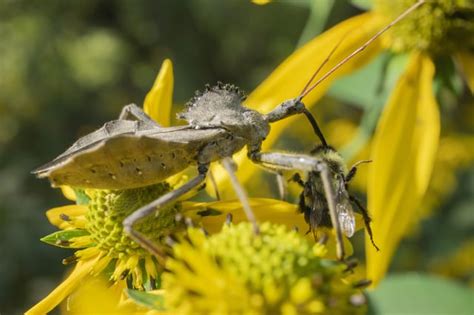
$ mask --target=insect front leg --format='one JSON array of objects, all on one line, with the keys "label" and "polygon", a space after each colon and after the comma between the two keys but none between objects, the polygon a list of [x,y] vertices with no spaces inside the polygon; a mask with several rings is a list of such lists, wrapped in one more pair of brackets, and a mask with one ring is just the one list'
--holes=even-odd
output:
[{"label": "insect front leg", "polygon": [[160,127],[160,125],[156,122],[144,112],[141,108],[134,104],[130,104],[123,107],[119,116],[119,120],[130,120],[130,118],[133,118],[133,120],[136,120],[144,124],[145,126],[150,127]]},{"label": "insect front leg", "polygon": [[175,190],[169,192],[148,204],[138,209],[126,218],[123,222],[124,231],[128,234],[128,236],[144,248],[159,258],[164,256],[158,247],[149,239],[144,235],[134,229],[134,225],[139,221],[144,218],[159,211],[163,207],[172,202],[201,184],[205,180],[209,165],[207,164],[202,164],[198,166],[198,175]]},{"label": "insect front leg", "polygon": [[288,180],[296,183],[302,188],[305,188],[305,183],[302,179],[300,174],[298,173],[296,173]]},{"label": "insect front leg", "polygon": [[357,167],[361,164],[366,163],[370,163],[373,161],[371,160],[362,160],[357,162],[350,168],[350,169],[346,176],[345,177],[344,182],[345,180],[346,184],[351,181],[356,174],[357,170]]},{"label": "insect front leg", "polygon": [[313,171],[318,173],[323,184],[324,192],[328,206],[332,225],[335,231],[337,247],[337,255],[338,259],[343,260],[345,255],[342,232],[336,209],[336,195],[331,180],[331,176],[327,164],[321,160],[310,156],[286,153],[272,152],[256,152],[254,151],[248,155],[255,163],[277,168],[289,170],[299,170],[309,172]]}]

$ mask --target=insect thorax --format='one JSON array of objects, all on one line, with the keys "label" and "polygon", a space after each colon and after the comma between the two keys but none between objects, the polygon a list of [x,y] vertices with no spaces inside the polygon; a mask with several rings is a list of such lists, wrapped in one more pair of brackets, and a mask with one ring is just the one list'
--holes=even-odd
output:
[{"label": "insect thorax", "polygon": [[223,128],[227,130],[234,136],[246,139],[247,144],[254,144],[259,143],[264,140],[269,131],[269,124],[260,113],[249,109],[243,106],[242,102],[245,98],[244,94],[235,86],[227,84],[226,85],[218,84],[217,86],[211,87],[207,86],[204,92],[196,92],[196,94],[187,104],[186,110],[178,115],[178,118],[186,120],[191,125],[197,129],[202,128]]},{"label": "insect thorax", "polygon": [[330,146],[318,145],[311,152],[312,155],[323,160],[328,166],[332,174],[336,175],[337,174],[343,175],[347,174],[347,168],[344,160],[340,154],[336,150]]}]

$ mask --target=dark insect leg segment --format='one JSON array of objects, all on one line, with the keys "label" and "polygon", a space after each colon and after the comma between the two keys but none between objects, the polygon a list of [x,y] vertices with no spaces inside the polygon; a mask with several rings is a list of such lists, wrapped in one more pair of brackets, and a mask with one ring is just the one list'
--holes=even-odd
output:
[{"label": "dark insect leg segment", "polygon": [[302,179],[300,174],[299,173],[295,173],[289,180],[297,183],[300,187],[304,188],[305,187],[305,183]]},{"label": "dark insect leg segment", "polygon": [[199,165],[198,168],[199,174],[195,177],[175,190],[169,192],[148,204],[138,209],[126,218],[123,222],[124,231],[128,234],[128,236],[159,259],[165,258],[163,252],[149,239],[144,235],[133,229],[135,223],[146,217],[159,211],[163,207],[172,202],[201,184],[205,180],[209,165]]},{"label": "dark insect leg segment", "polygon": [[346,184],[351,181],[356,174],[357,170],[357,167],[361,164],[366,163],[370,163],[373,161],[371,160],[362,160],[357,162],[350,168],[350,169],[346,176],[345,177],[344,182],[345,180]]},{"label": "dark insect leg segment", "polygon": [[318,173],[321,178],[325,195],[328,205],[332,225],[336,232],[337,256],[340,260],[344,259],[345,253],[342,233],[336,209],[336,195],[332,184],[328,166],[321,160],[310,156],[286,153],[272,152],[268,152],[264,153],[260,152],[254,152],[249,154],[249,156],[255,163],[281,169],[295,169],[308,172],[314,171]]},{"label": "dark insect leg segment", "polygon": [[370,225],[371,219],[369,215],[367,210],[362,204],[355,196],[349,195],[349,199],[354,203],[361,213],[363,217],[364,221],[364,224],[368,233],[372,244],[377,251],[379,251],[378,247],[375,243],[373,238],[373,234]]},{"label": "dark insect leg segment", "polygon": [[223,166],[228,173],[233,187],[243,207],[245,213],[248,219],[252,223],[255,233],[258,234],[259,232],[259,228],[257,224],[255,216],[250,206],[249,200],[247,194],[245,190],[239,182],[235,174],[236,165],[234,161],[229,157],[225,157],[227,158],[223,158],[221,162]]}]

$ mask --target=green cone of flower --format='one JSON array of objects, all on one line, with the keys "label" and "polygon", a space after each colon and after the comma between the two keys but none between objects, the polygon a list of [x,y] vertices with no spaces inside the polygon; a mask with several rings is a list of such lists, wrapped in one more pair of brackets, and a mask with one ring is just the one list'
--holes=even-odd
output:
[{"label": "green cone of flower", "polygon": [[347,273],[345,264],[337,261],[325,259],[326,249],[324,245],[312,244],[296,232],[288,230],[285,226],[268,223],[260,224],[260,233],[256,236],[250,223],[224,226],[221,232],[208,237],[202,230],[194,228],[188,229],[187,237],[173,246],[173,254],[166,264],[167,271],[163,274],[163,281],[165,308],[172,313],[187,314],[281,314],[351,314],[364,313],[366,309],[365,297],[362,292],[346,279]]},{"label": "green cone of flower", "polygon": [[[388,34],[391,48],[397,51],[404,51],[421,50],[435,55],[440,54],[449,54],[464,49],[474,49],[474,2],[471,0],[436,0],[434,1],[428,1],[406,17],[396,25],[393,28]],[[379,12],[389,21],[394,19],[416,1],[412,0],[401,0],[397,1],[383,0],[375,0],[375,10]]]}]

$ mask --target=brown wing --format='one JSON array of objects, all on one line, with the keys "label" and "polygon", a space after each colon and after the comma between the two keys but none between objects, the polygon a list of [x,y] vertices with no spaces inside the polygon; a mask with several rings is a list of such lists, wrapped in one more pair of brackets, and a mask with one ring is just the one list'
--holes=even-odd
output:
[{"label": "brown wing", "polygon": [[226,131],[221,128],[197,130],[184,125],[183,127],[161,128],[151,131],[133,134],[127,133],[114,136],[90,143],[77,150],[69,150],[51,162],[33,171],[39,178],[48,177],[53,186],[67,185],[75,187],[86,188],[113,189],[126,189],[149,185],[161,181],[195,163],[198,152],[204,145],[223,135]]}]

